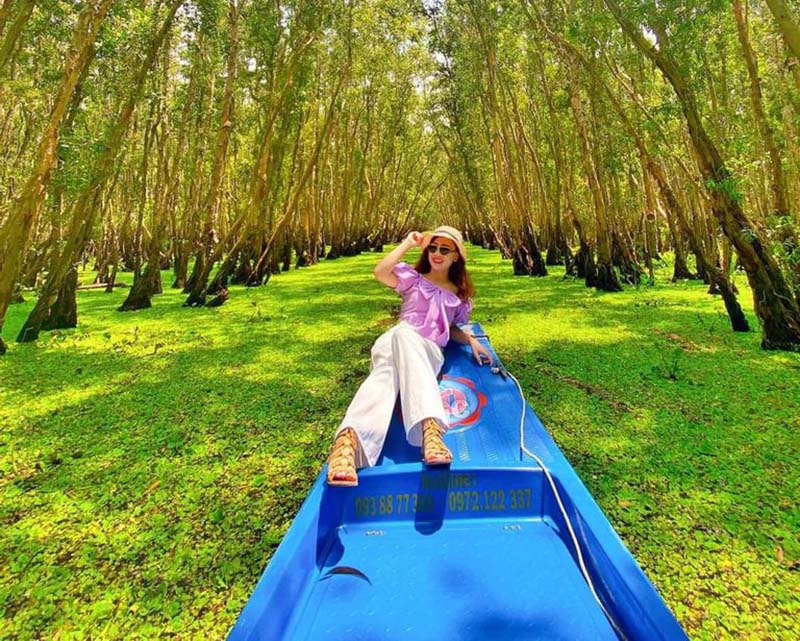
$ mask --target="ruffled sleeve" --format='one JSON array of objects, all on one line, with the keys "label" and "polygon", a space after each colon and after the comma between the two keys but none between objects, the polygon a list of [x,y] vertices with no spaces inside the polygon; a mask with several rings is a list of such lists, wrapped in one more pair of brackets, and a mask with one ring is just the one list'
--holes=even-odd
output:
[{"label": "ruffled sleeve", "polygon": [[456,312],[454,319],[454,323],[458,325],[465,324],[469,322],[470,316],[473,306],[473,302],[471,298],[466,301],[463,301],[459,306]]},{"label": "ruffled sleeve", "polygon": [[393,273],[397,276],[398,282],[394,289],[402,295],[419,282],[420,275],[416,270],[407,263],[401,262],[393,267]]}]

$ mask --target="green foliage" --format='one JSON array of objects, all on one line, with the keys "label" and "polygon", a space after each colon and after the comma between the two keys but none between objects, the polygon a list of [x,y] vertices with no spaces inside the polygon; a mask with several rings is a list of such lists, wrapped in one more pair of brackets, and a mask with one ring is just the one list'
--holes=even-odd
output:
[{"label": "green foliage", "polygon": [[740,183],[734,176],[728,176],[721,179],[714,180],[710,178],[705,181],[705,185],[709,190],[724,194],[741,206],[743,202],[743,193],[740,187]]},{"label": "green foliage", "polygon": [[[369,347],[388,326],[398,296],[375,282],[370,272],[378,257],[366,254],[276,276],[263,288],[232,287],[229,303],[215,309],[182,309],[183,296],[172,290],[154,298],[154,308],[130,314],[114,312],[127,292],[82,291],[79,295],[80,323],[78,329],[50,333],[37,344],[13,345],[0,362],[0,626],[1,638],[146,638],[217,639],[225,637],[321,468],[334,429],[368,369]],[[483,323],[499,355],[520,380],[527,397],[693,640],[756,639],[795,640],[799,635],[800,557],[798,495],[800,355],[761,351],[758,334],[732,334],[718,298],[706,295],[702,282],[669,283],[670,267],[660,266],[655,287],[607,295],[563,279],[559,268],[543,279],[515,278],[499,255],[471,247],[471,270],[478,289],[474,319]],[[12,306],[4,335],[14,337],[33,301]],[[750,295],[745,281],[736,275],[743,301]]]}]

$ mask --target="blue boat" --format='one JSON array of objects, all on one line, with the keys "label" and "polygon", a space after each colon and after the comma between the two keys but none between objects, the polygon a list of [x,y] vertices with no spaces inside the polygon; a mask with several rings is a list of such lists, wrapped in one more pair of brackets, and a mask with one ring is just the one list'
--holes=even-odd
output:
[{"label": "blue boat", "polygon": [[[228,637],[231,641],[326,640],[340,641],[453,640],[674,641],[689,639],[524,398],[500,361],[495,369],[475,364],[469,347],[450,342],[440,380],[443,403],[449,408],[451,429],[444,438],[455,458],[450,468],[422,468],[419,449],[408,446],[397,408],[381,457],[374,468],[360,470],[358,487],[332,488],[326,485],[324,467]],[[491,347],[478,323],[471,328]]]}]

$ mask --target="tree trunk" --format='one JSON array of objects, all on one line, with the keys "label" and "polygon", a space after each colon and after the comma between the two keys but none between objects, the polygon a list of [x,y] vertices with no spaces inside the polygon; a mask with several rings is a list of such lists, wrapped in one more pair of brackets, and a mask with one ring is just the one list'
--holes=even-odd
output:
[{"label": "tree trunk", "polygon": [[772,205],[774,214],[780,218],[788,214],[789,208],[786,190],[786,182],[780,155],[772,129],[769,123],[764,109],[760,78],[754,52],[750,42],[742,6],[741,0],[731,0],[736,20],[737,32],[748,72],[750,83],[750,96],[754,119],[770,161],[771,180],[770,185],[773,200]]},{"label": "tree trunk", "polygon": [[198,307],[205,304],[209,288],[208,283],[212,267],[220,258],[224,248],[228,243],[229,239],[237,238],[215,277],[220,289],[226,286],[228,277],[233,267],[232,261],[236,259],[248,238],[248,234],[244,232],[240,233],[240,229],[244,225],[247,214],[242,214],[235,222],[229,231],[228,236],[224,241],[217,244],[207,261],[202,272],[198,277],[183,306]]},{"label": "tree trunk", "polygon": [[676,224],[674,218],[675,213],[670,210],[665,213],[672,240],[674,252],[674,263],[672,279],[673,283],[683,279],[695,279],[697,275],[692,273],[688,266],[683,238],[680,230]]},{"label": "tree trunk", "polygon": [[47,330],[73,328],[77,326],[77,309],[76,294],[78,283],[78,272],[77,267],[73,266],[67,274],[59,291],[57,299],[53,306],[50,308],[48,318],[43,321],[42,329]]},{"label": "tree trunk", "polygon": [[125,300],[117,311],[132,311],[149,308],[153,305],[151,301],[153,294],[163,293],[160,274],[161,240],[163,233],[163,225],[157,210],[154,214],[153,228],[147,252],[145,269],[134,272],[134,282]]},{"label": "tree trunk", "polygon": [[[253,169],[251,182],[249,212],[261,212],[267,193],[267,178],[270,171],[277,168],[271,166],[273,141],[272,136],[276,122],[289,94],[289,88],[298,64],[307,48],[311,43],[314,37],[307,37],[303,42],[297,43],[287,64],[286,81],[282,88],[275,87],[277,96],[267,115],[267,122],[259,138],[259,152]],[[245,224],[243,233],[240,234],[230,253],[221,266],[210,288],[208,281],[213,264],[221,257],[221,248],[219,244],[213,258],[208,260],[199,273],[184,306],[202,306],[205,302],[206,294],[212,290],[219,290],[227,280],[234,266],[231,256],[236,260],[250,234],[250,226]],[[335,87],[331,103],[326,113],[326,121],[319,135],[327,138],[333,115],[333,109],[345,75],[341,74]],[[286,215],[279,222],[267,244],[267,248],[256,263],[252,272],[261,273],[264,261],[274,239],[274,234],[282,230],[288,220]],[[297,198],[319,154],[322,141],[318,139],[313,160],[309,165],[296,194]],[[242,216],[235,226],[237,231],[246,221]],[[288,213],[293,215],[297,201],[296,197]],[[229,231],[228,238],[233,237]]]},{"label": "tree trunk", "polygon": [[588,287],[594,287],[597,280],[597,268],[594,259],[594,252],[590,242],[585,233],[583,227],[574,211],[573,212],[573,220],[579,239],[579,249],[575,257],[574,265],[575,265],[574,273],[576,277],[585,279],[585,285]]},{"label": "tree trunk", "polygon": [[528,223],[522,228],[522,236],[518,241],[513,244],[512,257],[513,275],[539,276],[538,277],[547,275],[546,265],[538,245],[535,234]]},{"label": "tree trunk", "polygon": [[[238,6],[231,0],[228,9],[228,15],[230,35],[230,44],[226,61],[226,79],[222,98],[220,119],[210,182],[200,211],[203,221],[200,246],[195,258],[195,263],[190,282],[192,291],[199,287],[198,281],[205,272],[207,262],[217,240],[216,229],[221,190],[224,177],[230,138],[234,123],[233,113],[234,107],[234,87],[237,77],[239,42],[239,20],[246,0],[239,0]],[[201,287],[206,287],[207,281]]]},{"label": "tree trunk", "polygon": [[[287,232],[282,249],[282,264],[281,271],[285,272],[290,270],[291,266],[292,250],[291,237],[291,233]],[[367,249],[364,251],[368,251],[368,247]]]},{"label": "tree trunk", "polygon": [[[0,47],[0,74],[2,74],[4,68],[10,60],[15,47],[31,15],[36,3],[32,0],[21,0],[19,3],[17,17],[10,26]],[[90,13],[91,7],[85,10]]]},{"label": "tree trunk", "polygon": [[640,285],[642,270],[635,256],[635,251],[630,242],[620,231],[612,228],[611,232],[612,258],[612,264],[618,267],[621,278],[626,283],[630,285]]},{"label": "tree trunk", "polygon": [[118,268],[119,258],[119,250],[114,238],[112,235],[112,245],[111,270],[105,291],[107,293],[112,293],[115,286]]},{"label": "tree trunk", "polygon": [[652,179],[646,170],[646,166],[644,160],[640,155],[639,159],[642,172],[642,185],[644,192],[644,206],[642,214],[642,221],[644,229],[644,253],[646,264],[648,271],[648,285],[655,285],[654,266],[654,261],[659,260],[655,228],[657,225],[657,212],[656,199],[653,192]]},{"label": "tree trunk", "polygon": [[648,155],[646,160],[648,169],[653,175],[670,210],[674,212],[681,226],[686,232],[698,261],[704,272],[722,296],[723,300],[733,331],[742,332],[750,331],[749,324],[738,302],[733,287],[726,274],[716,268],[701,245],[698,238],[689,228],[689,222],[682,207],[668,182],[663,167],[655,159]]},{"label": "tree trunk", "polygon": [[681,103],[697,158],[708,187],[713,211],[723,231],[737,250],[740,263],[746,270],[754,298],[755,311],[761,322],[763,331],[762,345],[764,349],[800,350],[800,308],[792,290],[788,286],[777,264],[745,215],[734,189],[735,181],[725,165],[717,148],[711,140],[701,122],[693,92],[668,52],[668,44],[662,41],[657,50],[644,37],[641,30],[626,18],[615,0],[603,0],[639,50],[650,58],[659,68],[672,86]]},{"label": "tree trunk", "polygon": [[147,74],[152,67],[159,50],[171,27],[175,14],[184,0],[173,0],[167,11],[167,17],[151,42],[144,60],[135,77],[129,94],[122,107],[90,174],[93,178],[81,191],[72,209],[71,223],[64,246],[59,254],[54,256],[48,278],[34,308],[22,328],[17,340],[22,343],[37,340],[43,322],[49,314],[49,309],[56,299],[64,278],[79,255],[92,230],[103,188],[115,166],[115,159],[122,144],[135,108],[141,96]]},{"label": "tree trunk", "polygon": [[796,59],[800,60],[800,28],[796,22],[788,5],[784,0],[764,0],[773,14],[778,24],[779,29],[787,45]]},{"label": "tree trunk", "polygon": [[601,192],[601,187],[592,158],[592,152],[587,129],[582,114],[581,101],[577,91],[573,90],[571,98],[571,104],[582,146],[585,173],[595,211],[595,235],[597,251],[596,276],[592,285],[597,289],[610,292],[621,291],[622,287],[618,279],[612,262],[611,241],[608,227],[604,201]]},{"label": "tree trunk", "polygon": [[153,260],[150,256],[145,268],[140,275],[135,276],[133,284],[128,293],[128,295],[118,310],[124,312],[150,308],[152,304],[151,300],[153,295],[159,287],[160,274],[158,270],[158,259]]},{"label": "tree trunk", "polygon": [[[333,90],[330,102],[326,111],[323,124],[319,132],[313,149],[308,157],[281,216],[272,228],[265,244],[264,248],[254,266],[253,272],[260,275],[265,263],[270,264],[275,258],[272,254],[277,239],[290,224],[296,213],[300,197],[318,161],[324,142],[329,138],[334,120],[335,107],[338,101],[338,97],[347,74],[343,72],[340,76]],[[257,212],[261,207],[253,207]]]},{"label": "tree trunk", "polygon": [[[161,198],[156,196],[153,211],[152,223],[150,231],[150,240],[146,249],[142,245],[142,241],[144,226],[144,216],[146,205],[149,199],[149,161],[151,153],[151,146],[156,137],[156,133],[159,123],[155,113],[162,113],[157,104],[159,99],[153,98],[145,126],[144,141],[141,156],[140,182],[142,187],[139,200],[135,259],[133,284],[125,300],[117,311],[132,311],[151,307],[152,287],[153,283],[150,274],[144,276],[142,266],[146,261],[148,268],[152,261],[158,259],[159,225],[158,220]],[[158,194],[163,192],[157,185],[153,192]],[[160,170],[156,175],[161,176]],[[161,141],[164,146],[166,141]]]},{"label": "tree trunk", "polygon": [[[750,82],[750,96],[754,119],[763,144],[769,157],[770,189],[772,196],[772,212],[776,219],[777,228],[786,255],[792,255],[800,243],[792,224],[786,178],[780,153],[773,130],[769,123],[764,109],[760,78],[755,54],[751,46],[741,0],[731,0],[737,25],[737,32],[744,56]],[[794,269],[792,275],[795,291],[800,292],[800,260],[789,267]],[[800,306],[800,295],[797,302]]]},{"label": "tree trunk", "polygon": [[8,306],[20,270],[31,232],[37,224],[50,182],[53,168],[56,163],[60,126],[80,79],[93,56],[93,47],[97,32],[111,4],[111,0],[104,0],[95,8],[89,5],[80,15],[74,33],[69,56],[63,70],[63,79],[56,95],[49,118],[39,142],[33,171],[25,183],[18,198],[13,202],[4,226],[0,233],[0,332],[3,327]]},{"label": "tree trunk", "polygon": [[11,12],[11,7],[13,3],[14,5],[14,0],[3,0],[3,2],[0,6],[0,36],[4,33],[6,23],[9,17]]},{"label": "tree trunk", "polygon": [[173,266],[174,274],[174,280],[172,286],[173,289],[184,289],[187,284],[188,263],[189,257],[188,252],[183,251],[183,248],[176,246]]},{"label": "tree trunk", "polygon": [[[628,117],[617,98],[605,81],[601,85],[628,133],[635,143],[638,150],[645,180],[648,180],[648,173],[653,177],[670,212],[675,214],[680,224],[689,235],[690,241],[698,259],[698,267],[707,270],[710,278],[719,282],[719,288],[734,331],[749,331],[749,326],[734,293],[733,288],[729,286],[727,278],[723,278],[707,257],[698,239],[689,229],[689,222],[684,214],[682,206],[669,185],[664,168],[648,151],[643,138]],[[562,45],[568,50],[589,70],[590,65],[579,52],[564,40]],[[581,241],[582,253],[585,243],[578,219],[574,217],[575,222]],[[547,33],[560,44],[562,43],[551,32]],[[679,237],[679,231],[673,230],[675,237]],[[587,286],[591,285],[589,276],[587,274]]]}]

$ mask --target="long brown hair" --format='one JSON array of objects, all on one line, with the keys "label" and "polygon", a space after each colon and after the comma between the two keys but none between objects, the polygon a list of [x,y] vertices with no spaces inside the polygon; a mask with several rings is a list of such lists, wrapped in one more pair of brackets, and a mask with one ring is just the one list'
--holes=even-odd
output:
[{"label": "long brown hair", "polygon": [[[467,270],[464,258],[459,254],[459,260],[455,261],[450,267],[448,271],[448,277],[449,281],[458,287],[458,295],[461,300],[465,301],[475,296],[475,289]],[[416,271],[422,274],[428,274],[431,270],[428,248],[426,247],[423,251],[415,266]],[[437,238],[435,235],[430,242]]]}]

